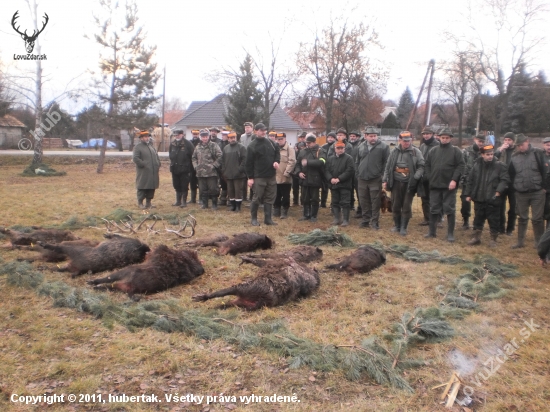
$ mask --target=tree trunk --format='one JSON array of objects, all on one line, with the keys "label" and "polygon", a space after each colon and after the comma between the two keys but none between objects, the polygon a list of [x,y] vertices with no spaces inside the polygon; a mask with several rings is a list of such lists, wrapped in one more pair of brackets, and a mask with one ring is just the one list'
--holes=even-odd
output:
[{"label": "tree trunk", "polygon": [[[108,128],[112,126],[112,118],[114,106],[113,102],[114,98],[115,88],[115,80],[117,68],[117,42],[115,38],[114,47],[114,59],[115,65],[113,68],[112,78],[112,82],[110,90],[110,94],[108,114],[107,119],[108,124],[106,126]],[[97,173],[100,174],[103,172],[105,158],[108,139],[107,138],[107,133],[103,133],[104,136],[100,152]]]},{"label": "tree trunk", "polygon": [[[35,119],[34,142],[34,153],[32,163],[34,165],[42,164],[43,159],[43,142],[42,138],[45,132],[40,127],[42,120],[43,109],[42,106],[42,73],[41,60],[37,60],[36,63],[35,96]],[[33,15],[35,30],[38,31],[37,12],[37,5],[34,0],[33,5],[34,12]],[[39,56],[41,53],[40,41],[37,38],[35,42],[36,51]]]}]

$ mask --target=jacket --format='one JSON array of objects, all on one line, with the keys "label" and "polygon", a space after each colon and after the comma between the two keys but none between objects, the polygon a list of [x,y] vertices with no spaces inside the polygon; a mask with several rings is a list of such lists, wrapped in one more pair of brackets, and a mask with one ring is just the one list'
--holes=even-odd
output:
[{"label": "jacket", "polygon": [[222,163],[221,168],[223,177],[226,179],[239,179],[246,178],[245,170],[246,156],[246,148],[238,142],[234,144],[229,144],[224,147],[222,155]]},{"label": "jacket", "polygon": [[390,150],[388,145],[380,140],[377,141],[369,151],[367,140],[360,144],[357,150],[356,167],[356,174],[359,179],[369,180],[383,176],[387,159],[389,158]]},{"label": "jacket", "polygon": [[290,147],[289,143],[287,141],[284,146],[280,148],[280,165],[276,172],[276,178],[277,184],[292,184],[292,173],[295,167],[296,163],[296,154],[294,149]]},{"label": "jacket", "polygon": [[201,143],[197,145],[193,153],[192,158],[193,165],[196,171],[197,177],[201,178],[218,176],[218,172],[217,172],[221,165],[222,152],[218,144],[209,140],[206,144]]},{"label": "jacket", "polygon": [[[352,157],[348,153],[344,153],[339,156],[333,155],[326,160],[325,171],[325,178],[328,183],[330,189],[347,189],[351,190],[353,187],[354,165]],[[340,181],[336,184],[331,184],[330,182],[332,178],[338,178]]]},{"label": "jacket", "polygon": [[[496,192],[503,193],[511,182],[508,172],[508,167],[503,163],[493,158],[492,162],[485,162],[482,158],[478,158],[473,165],[468,177],[463,195],[471,198],[475,202],[487,202],[494,198]],[[484,167],[486,172],[486,184],[484,194],[482,191],[483,184],[482,180]]]},{"label": "jacket", "polygon": [[[317,144],[310,148],[306,148],[301,150],[296,162],[295,173],[298,177],[300,172],[305,174],[305,179],[299,179],[300,186],[319,187],[323,186],[324,180],[323,171],[326,160],[322,155],[323,153],[321,148]],[[307,159],[307,165],[302,167],[302,160]]]},{"label": "jacket", "polygon": [[133,150],[133,161],[136,165],[136,189],[140,190],[147,189],[157,189],[159,186],[159,175],[160,161],[157,152],[152,145],[153,144],[141,142],[135,146]]},{"label": "jacket", "polygon": [[189,173],[193,170],[192,159],[192,155],[194,151],[194,147],[192,143],[184,138],[183,137],[180,141],[176,140],[172,141],[169,147],[170,169],[171,174],[182,174]]},{"label": "jacket", "polygon": [[275,176],[277,170],[272,166],[275,162],[280,163],[280,154],[279,145],[271,141],[268,137],[262,138],[257,137],[247,146],[246,165],[246,173],[249,179],[260,178],[269,178]]},{"label": "jacket", "polygon": [[420,150],[412,145],[408,149],[403,149],[401,145],[399,145],[391,152],[386,165],[384,174],[382,181],[387,183],[387,189],[391,190],[394,183],[394,173],[400,152],[409,155],[406,157],[409,170],[409,177],[408,190],[414,191],[414,189],[418,187],[418,181],[422,178],[424,171],[425,161]]},{"label": "jacket", "polygon": [[465,163],[462,151],[458,148],[449,143],[449,144],[437,146],[429,150],[425,165],[424,175],[428,178],[430,189],[448,189],[450,182],[455,181],[458,185],[460,178],[464,171]]},{"label": "jacket", "polygon": [[546,174],[544,157],[544,153],[542,150],[529,146],[528,150],[523,153],[516,151],[512,156],[509,168],[509,173],[512,180],[514,189],[520,193],[526,193],[535,192],[543,189],[547,189]]}]

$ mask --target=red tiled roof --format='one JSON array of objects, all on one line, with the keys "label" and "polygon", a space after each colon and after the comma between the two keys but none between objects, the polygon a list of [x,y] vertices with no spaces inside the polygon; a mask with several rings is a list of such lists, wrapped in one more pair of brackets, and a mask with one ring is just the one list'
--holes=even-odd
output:
[{"label": "red tiled roof", "polygon": [[23,128],[27,127],[24,124],[14,117],[10,115],[6,115],[2,117],[0,117],[0,127],[19,127]]}]

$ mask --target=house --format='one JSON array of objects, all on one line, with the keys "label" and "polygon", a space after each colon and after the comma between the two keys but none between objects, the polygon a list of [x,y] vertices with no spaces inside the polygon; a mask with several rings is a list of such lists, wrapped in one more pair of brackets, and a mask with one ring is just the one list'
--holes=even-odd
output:
[{"label": "house", "polygon": [[[174,128],[183,130],[187,139],[191,139],[192,135],[191,131],[194,129],[208,128],[214,126],[221,128],[226,125],[225,116],[228,111],[229,102],[228,97],[224,94],[220,94],[210,101],[193,101],[187,109],[185,114],[179,121],[174,124]],[[270,129],[286,133],[288,142],[292,145],[297,142],[297,135],[300,130],[300,126],[290,118],[288,114],[278,105],[274,110],[270,118]]]},{"label": "house", "polygon": [[14,117],[10,115],[6,115],[1,117],[0,118],[0,147],[5,149],[10,148],[17,148],[19,142],[23,137],[23,133],[26,128],[24,124]]}]

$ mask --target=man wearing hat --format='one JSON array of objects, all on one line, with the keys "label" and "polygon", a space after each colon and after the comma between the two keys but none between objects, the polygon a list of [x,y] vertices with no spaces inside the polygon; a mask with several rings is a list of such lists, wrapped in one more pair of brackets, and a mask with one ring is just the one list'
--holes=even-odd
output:
[{"label": "man wearing hat", "polygon": [[245,121],[244,126],[245,133],[241,134],[239,143],[240,142],[244,147],[247,147],[254,138],[255,138],[253,134],[253,128],[254,126],[252,122],[246,122]]},{"label": "man wearing hat", "polygon": [[222,152],[218,144],[210,140],[210,133],[208,129],[200,129],[200,135],[201,143],[195,149],[192,156],[193,165],[196,171],[199,183],[199,195],[202,200],[201,209],[208,209],[208,202],[210,198],[212,202],[212,209],[217,211],[217,204],[219,191],[218,184],[218,170],[221,165]]},{"label": "man wearing hat", "polygon": [[[502,200],[500,215],[500,228],[499,233],[505,234],[511,236],[515,228],[517,216],[516,211],[516,204],[515,191],[512,184],[510,184],[504,193],[501,194]],[[515,143],[515,134],[511,132],[507,132],[503,137],[503,144],[495,150],[495,157],[500,161],[509,167],[512,155],[516,148]],[[509,206],[508,213],[506,216],[506,207],[507,199]]]},{"label": "man wearing hat", "polygon": [[216,134],[220,133],[220,129],[217,127],[212,127],[209,129],[210,135],[210,140],[215,143],[219,145],[220,144],[222,140],[216,136],[218,135]]},{"label": "man wearing hat", "polygon": [[[345,144],[345,153],[349,154],[351,157],[353,149],[353,146],[347,142],[347,131],[343,128],[341,128],[337,130],[336,135],[336,142],[341,142]],[[333,156],[335,156],[335,149],[334,144],[329,147],[327,154],[327,158]]]},{"label": "man wearing hat", "polygon": [[264,223],[267,225],[277,225],[272,219],[273,204],[275,200],[277,188],[276,173],[280,163],[280,153],[279,146],[266,137],[266,133],[267,127],[262,123],[257,123],[254,128],[256,137],[247,147],[246,171],[248,178],[248,186],[253,188],[254,192],[251,207],[251,224],[254,226],[260,226],[256,216],[261,202],[264,206]]},{"label": "man wearing hat", "polygon": [[[427,176],[424,175],[420,183],[421,187],[418,191],[418,196],[421,197],[423,215],[425,219],[419,224],[422,226],[428,226],[430,218],[430,200],[429,196],[430,192],[429,187],[429,182]],[[419,149],[421,152],[425,161],[429,151],[440,144],[439,140],[435,138],[433,129],[429,126],[425,126],[421,133],[422,133],[422,141]]]},{"label": "man wearing hat", "polygon": [[[196,198],[198,186],[198,179],[195,170],[193,166],[190,179],[190,186],[191,196],[190,203],[196,203]],[[201,140],[199,135],[200,131],[199,129],[192,129],[192,136],[191,143],[195,149],[199,143],[200,144]]]},{"label": "man wearing hat", "polygon": [[546,222],[546,230],[550,230],[550,137],[546,137],[543,141],[544,151],[544,158],[546,173],[546,197],[544,214],[544,218]]},{"label": "man wearing hat", "polygon": [[358,179],[359,199],[363,215],[360,227],[371,227],[377,231],[379,228],[379,222],[381,199],[382,179],[390,152],[389,146],[380,140],[377,129],[369,126],[366,130],[366,138],[364,142],[359,145],[355,162],[356,175]]},{"label": "man wearing hat", "polygon": [[222,157],[222,172],[223,180],[227,188],[227,196],[229,200],[231,208],[230,210],[236,212],[240,212],[243,198],[242,193],[243,181],[246,181],[245,167],[246,155],[246,148],[237,141],[237,135],[234,131],[227,134],[229,144],[224,147]]},{"label": "man wearing hat", "polygon": [[273,130],[268,133],[268,135],[269,139],[273,141],[272,142],[276,143],[276,140],[277,132]]},{"label": "man wearing hat", "polygon": [[326,159],[325,174],[325,179],[329,182],[329,186],[331,191],[331,206],[334,217],[332,225],[348,226],[349,224],[351,193],[353,189],[354,163],[352,158],[349,154],[345,153],[346,144],[342,141],[338,141],[333,144],[335,154]]},{"label": "man wearing hat", "polygon": [[192,156],[194,149],[193,144],[184,138],[184,134],[183,130],[179,129],[174,131],[175,138],[172,142],[169,147],[170,171],[172,175],[172,180],[173,186],[176,192],[176,202],[171,206],[179,206],[183,208],[187,206],[187,201],[188,189],[191,173],[193,169],[192,160]]},{"label": "man wearing hat", "polygon": [[544,151],[532,147],[529,143],[529,139],[521,133],[516,136],[516,144],[517,148],[512,156],[509,171],[516,194],[516,198],[517,212],[519,216],[518,225],[518,242],[511,247],[515,249],[524,247],[524,243],[528,225],[529,209],[531,209],[531,216],[536,247],[544,231],[544,212],[546,197],[546,175],[544,155]]},{"label": "man wearing hat", "polygon": [[[227,206],[227,183],[220,172],[219,174],[219,183],[221,190],[219,201],[220,206]],[[230,134],[230,131],[224,130],[222,132],[222,139],[219,145],[223,155],[224,148],[229,145],[228,135]],[[221,172],[221,170],[218,171]]]},{"label": "man wearing hat", "polygon": [[310,220],[316,223],[319,207],[319,190],[323,184],[324,180],[324,167],[326,160],[323,156],[323,151],[316,142],[316,137],[311,133],[306,136],[307,148],[301,150],[297,159],[296,164],[295,171],[300,179],[300,183],[302,186],[302,194],[303,216],[300,221]]},{"label": "man wearing hat", "polygon": [[494,146],[489,144],[479,146],[480,155],[476,160],[470,169],[463,193],[467,202],[474,201],[474,210],[475,214],[473,224],[473,237],[468,243],[468,245],[477,245],[481,243],[481,236],[485,220],[487,220],[489,225],[491,238],[490,247],[497,247],[497,240],[500,228],[500,211],[502,200],[502,194],[511,183],[506,164],[499,161],[494,157]]},{"label": "man wearing hat", "polygon": [[[151,133],[144,129],[139,135],[140,143],[135,146],[133,152],[133,161],[136,165],[136,179],[137,199],[138,207],[142,209],[147,208],[154,208],[150,201],[154,198],[155,191],[159,186],[159,176],[160,160],[156,150],[150,142]],[[143,204],[143,199],[147,200],[145,206]]]},{"label": "man wearing hat", "polygon": [[[358,190],[358,181],[354,172],[353,181],[353,189],[351,193],[351,201],[350,210],[354,210],[356,197],[358,204],[356,210],[355,218],[361,218],[362,214],[361,207],[359,203]],[[355,161],[359,144],[362,143],[361,134],[359,131],[353,131],[349,133],[349,143],[352,147],[351,155],[354,162],[354,168],[355,166]]]},{"label": "man wearing hat", "polygon": [[465,164],[465,170],[461,180],[462,185],[461,204],[461,213],[463,220],[463,229],[466,230],[470,228],[469,223],[469,219],[471,215],[471,202],[467,201],[464,193],[469,172],[472,168],[475,162],[480,156],[480,148],[485,146],[486,140],[484,134],[480,133],[474,137],[474,141],[472,145],[463,149],[463,153]]},{"label": "man wearing hat", "polygon": [[383,178],[383,189],[391,191],[392,207],[394,226],[391,230],[393,232],[399,232],[401,236],[406,236],[408,224],[412,216],[412,203],[420,180],[424,172],[424,166],[425,162],[420,150],[412,145],[412,134],[408,131],[404,131],[399,134],[399,145],[391,152],[387,162]]},{"label": "man wearing hat", "polygon": [[436,238],[436,233],[437,223],[441,215],[447,215],[448,223],[447,242],[454,242],[454,233],[456,213],[455,214],[456,200],[456,192],[460,178],[464,171],[465,164],[462,152],[459,148],[452,145],[451,142],[453,135],[450,129],[446,128],[440,132],[440,145],[430,150],[425,163],[425,174],[428,178],[429,182],[430,196],[430,210],[429,233],[424,237],[431,238]]},{"label": "man wearing hat", "polygon": [[276,172],[277,189],[276,198],[274,204],[274,216],[284,219],[288,218],[288,212],[290,205],[290,193],[292,185],[292,173],[295,167],[296,161],[296,155],[294,149],[291,148],[286,139],[286,133],[277,133],[276,140],[280,150],[280,166]]},{"label": "man wearing hat", "polygon": [[[332,146],[337,140],[337,135],[333,132],[328,133],[326,138],[326,142],[321,148],[320,158],[326,159]],[[326,208],[326,204],[328,196],[328,186],[324,180],[324,173],[322,176],[321,197],[320,204],[320,208]]]},{"label": "man wearing hat", "polygon": [[[300,180],[297,175],[293,173],[292,177],[293,199],[293,205],[298,207],[300,196]],[[305,131],[300,133],[297,137],[297,142],[294,147],[295,153],[295,157],[297,158],[301,150],[307,147],[305,140],[307,134]]]}]

